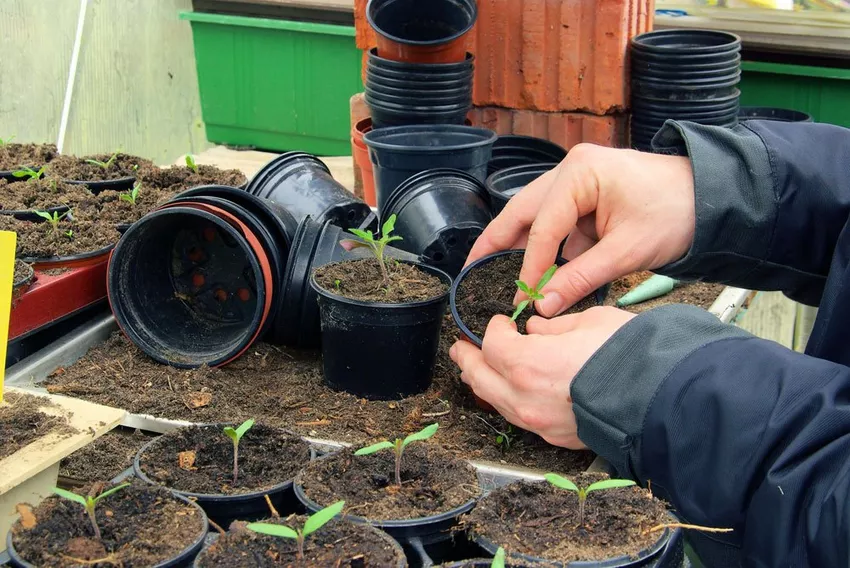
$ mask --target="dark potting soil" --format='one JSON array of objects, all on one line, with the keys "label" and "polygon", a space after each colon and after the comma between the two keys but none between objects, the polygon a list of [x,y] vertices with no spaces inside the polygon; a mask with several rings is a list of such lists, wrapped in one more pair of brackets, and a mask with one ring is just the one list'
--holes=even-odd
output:
[{"label": "dark potting soil", "polygon": [[[201,568],[250,568],[283,567],[296,568],[329,567],[347,568],[357,566],[390,568],[398,565],[402,558],[397,557],[398,552],[389,539],[367,525],[359,525],[335,519],[307,538],[304,545],[304,559],[297,559],[297,545],[295,540],[262,535],[246,529],[243,523],[233,523],[228,533],[219,538],[199,556],[197,565]],[[267,519],[264,523],[283,524],[295,529],[301,528],[306,520],[306,516],[295,516],[285,519]]]},{"label": "dark potting soil", "polygon": [[41,179],[9,183],[7,180],[0,180],[0,210],[12,211],[23,210],[42,210],[63,205],[73,207],[81,202],[93,199],[93,195],[83,186],[62,183],[55,180],[40,178]]},{"label": "dark potting soil", "polygon": [[0,146],[0,171],[15,171],[23,167],[29,167],[37,169],[51,162],[57,155],[57,149],[55,145],[51,144],[33,144],[7,143]]},{"label": "dark potting soil", "polygon": [[153,438],[135,430],[128,430],[119,428],[111,431],[60,461],[60,476],[78,482],[109,481],[133,465],[133,460],[139,449]]},{"label": "dark potting soil", "polygon": [[384,284],[380,265],[376,259],[364,259],[321,266],[315,273],[316,282],[324,289],[347,298],[367,302],[398,304],[424,301],[441,296],[446,292],[447,286],[438,278],[413,265],[395,262],[391,259],[386,260],[389,285]]},{"label": "dark potting soil", "polygon": [[194,187],[208,185],[221,185],[233,187],[239,187],[246,183],[247,179],[243,173],[238,170],[223,170],[209,165],[199,165],[197,173],[188,167],[184,166],[174,166],[167,168],[151,168],[143,170],[139,175],[139,179],[145,186],[165,191],[171,194],[175,194]]},{"label": "dark potting soil", "polygon": [[[456,302],[461,321],[479,338],[483,337],[490,320],[496,315],[501,314],[511,316],[515,310],[513,302],[517,290],[516,281],[519,277],[524,255],[514,254],[500,257],[470,272],[459,285]],[[564,312],[568,314],[581,312],[596,305],[595,298],[589,296]],[[529,307],[515,320],[520,333],[526,333],[526,323],[534,313],[533,307]]]},{"label": "dark potting soil", "polygon": [[297,437],[278,429],[256,423],[244,436],[239,443],[239,474],[236,484],[233,483],[233,443],[222,431],[222,426],[196,426],[177,429],[162,436],[142,454],[140,461],[142,471],[155,482],[182,492],[231,495],[264,490],[293,479],[295,475],[310,459],[310,446]]},{"label": "dark potting soil", "polygon": [[[97,520],[102,536],[101,541],[94,538],[90,523],[83,507],[74,502],[56,497],[48,498],[32,511],[33,517],[27,515],[11,528],[15,550],[27,561],[37,566],[66,567],[150,567],[175,556],[191,545],[203,531],[202,516],[197,509],[176,499],[168,490],[136,481],[131,485],[103,499],[96,509]],[[98,494],[109,485],[94,484],[98,487],[85,487],[77,492],[85,495],[92,489]]]},{"label": "dark potting soil", "polygon": [[475,468],[433,444],[418,443],[407,447],[404,451],[401,467],[401,487],[395,484],[395,454],[391,449],[364,456],[355,456],[352,448],[310,463],[299,475],[297,481],[310,499],[324,507],[340,500],[346,500],[346,514],[365,517],[371,520],[398,520],[422,518],[448,512],[479,496],[481,492]]},{"label": "dark potting soil", "polygon": [[148,213],[167,202],[173,197],[173,193],[141,184],[135,202],[128,201],[126,197],[131,195],[130,191],[119,192],[111,190],[101,192],[98,196],[99,218],[114,224],[126,224],[133,223]]},{"label": "dark potting soil", "polygon": [[78,207],[72,220],[64,216],[55,231],[49,223],[17,220],[10,216],[0,216],[0,230],[17,232],[16,256],[22,258],[44,258],[58,256],[68,256],[97,251],[117,242],[120,236],[113,223],[98,217],[98,211],[85,212]]},{"label": "dark potting soil", "polygon": [[[507,552],[520,553],[563,563],[579,560],[600,560],[625,555],[633,555],[653,545],[661,535],[661,531],[648,533],[649,529],[672,521],[664,504],[639,486],[597,491],[588,494],[585,508],[584,525],[579,527],[578,496],[573,492],[557,488],[546,482],[533,483],[517,482],[493,491],[481,500],[464,521],[475,533],[505,548]],[[585,473],[570,478],[579,486],[586,486],[608,476],[597,473]]]},{"label": "dark potting soil", "polygon": [[33,395],[16,393],[5,393],[4,404],[0,405],[0,455],[0,460],[18,451],[38,439],[51,433],[63,436],[74,434],[78,431],[69,425],[65,416],[56,416],[41,411],[55,406],[46,398]]},{"label": "dark potting soil", "polygon": [[[638,314],[662,305],[673,304],[685,304],[692,305],[706,309],[710,307],[724,288],[721,284],[694,282],[676,288],[665,296],[635,305],[622,308],[632,313]],[[643,271],[627,276],[612,283],[610,290],[605,302],[605,306],[615,306],[617,300],[629,291],[653,275],[650,271]]]},{"label": "dark potting soil", "polygon": [[16,258],[15,267],[13,279],[13,285],[20,285],[27,279],[32,275],[32,267],[26,263]]},{"label": "dark potting soil", "polygon": [[59,155],[51,162],[47,171],[48,177],[67,180],[84,181],[103,181],[131,177],[135,177],[145,170],[156,168],[152,161],[140,157],[119,153],[114,162],[107,168],[87,162],[86,160],[95,160],[105,163],[109,161],[112,156],[111,154],[102,154],[80,157],[68,155]]}]

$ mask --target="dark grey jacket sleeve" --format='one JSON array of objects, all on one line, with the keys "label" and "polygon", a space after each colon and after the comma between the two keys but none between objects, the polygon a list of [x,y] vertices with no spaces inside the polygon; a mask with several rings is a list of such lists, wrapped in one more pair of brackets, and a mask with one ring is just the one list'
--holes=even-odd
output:
[{"label": "dark grey jacket sleeve", "polygon": [[779,290],[795,300],[812,305],[819,304],[838,238],[850,214],[850,130],[823,124],[805,124],[755,121],[730,129],[685,123],[669,122],[653,141],[656,150],[690,156],[694,171],[696,206],[696,231],[694,244],[685,258],[657,271],[679,279],[711,281],[759,290]]}]

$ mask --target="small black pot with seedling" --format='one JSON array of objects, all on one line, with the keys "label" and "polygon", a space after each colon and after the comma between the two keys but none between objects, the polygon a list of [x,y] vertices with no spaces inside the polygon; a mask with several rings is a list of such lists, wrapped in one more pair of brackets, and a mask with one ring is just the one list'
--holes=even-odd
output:
[{"label": "small black pot with seedling", "polygon": [[109,172],[113,172],[121,152],[114,152],[105,161],[90,158],[84,160],[85,163],[98,168],[103,172],[102,179],[80,180],[76,180],[68,179],[64,182],[74,185],[84,185],[95,194],[108,190],[120,191],[132,188],[136,180],[135,175],[127,175],[115,177]]},{"label": "small black pot with seedling", "polygon": [[318,297],[322,334],[321,338],[325,381],[333,388],[371,399],[399,399],[423,392],[430,386],[438,348],[442,321],[446,308],[451,280],[448,275],[433,267],[411,262],[402,262],[386,257],[387,245],[402,238],[391,234],[397,218],[393,215],[384,222],[380,236],[367,231],[350,229],[356,239],[344,239],[340,244],[347,250],[362,248],[372,252],[372,258],[325,265],[314,271],[310,284]]}]

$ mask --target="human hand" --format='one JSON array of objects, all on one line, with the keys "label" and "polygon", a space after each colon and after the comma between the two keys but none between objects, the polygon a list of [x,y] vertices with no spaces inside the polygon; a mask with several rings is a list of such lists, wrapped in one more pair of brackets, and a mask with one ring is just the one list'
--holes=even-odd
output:
[{"label": "human hand", "polygon": [[651,154],[582,144],[574,147],[562,163],[530,184],[511,200],[500,215],[489,224],[472,249],[466,264],[492,253],[512,248],[527,248],[524,263],[519,279],[525,282],[536,282],[552,264],[565,237],[569,237],[562,253],[569,263],[561,267],[543,291],[545,299],[536,304],[537,311],[544,316],[556,315],[607,283],[634,271],[657,268],[684,257],[693,242],[695,227],[694,180],[689,158]]},{"label": "human hand", "polygon": [[492,319],[486,331],[481,349],[466,341],[455,342],[449,354],[462,371],[461,377],[477,396],[490,404],[512,424],[538,434],[551,444],[572,449],[585,449],[584,444],[579,439],[570,390],[573,379],[590,357],[618,330],[635,316],[627,312],[609,307],[596,307],[578,314],[563,316],[549,320],[535,316],[527,322],[528,335],[519,334],[514,323],[505,316],[497,316]]}]

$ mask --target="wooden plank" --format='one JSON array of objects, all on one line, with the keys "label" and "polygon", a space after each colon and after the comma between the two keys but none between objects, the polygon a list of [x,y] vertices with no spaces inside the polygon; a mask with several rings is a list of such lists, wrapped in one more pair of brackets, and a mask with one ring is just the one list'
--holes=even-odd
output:
[{"label": "wooden plank", "polygon": [[797,304],[779,292],[759,292],[752,301],[746,313],[739,319],[738,326],[762,338],[774,341],[790,349],[794,349],[794,337],[797,314]]},{"label": "wooden plank", "polygon": [[[47,404],[39,409],[46,414],[66,417],[70,426],[78,431],[72,434],[49,434],[0,461],[0,496],[6,492],[57,463],[63,458],[93,441],[119,424],[125,416],[125,411],[63,396],[43,395],[55,407]],[[26,394],[23,390],[9,387],[6,394],[17,393]]]}]

